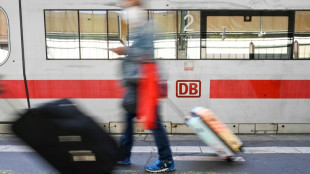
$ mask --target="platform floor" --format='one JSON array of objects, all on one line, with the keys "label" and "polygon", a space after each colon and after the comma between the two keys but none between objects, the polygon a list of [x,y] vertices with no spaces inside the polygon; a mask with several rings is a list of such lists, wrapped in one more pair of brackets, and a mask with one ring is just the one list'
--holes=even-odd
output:
[{"label": "platform floor", "polygon": [[[310,135],[307,134],[303,135],[237,135],[244,143],[244,152],[237,154],[234,162],[227,162],[222,159],[215,156],[211,149],[198,139],[197,135],[169,135],[171,146],[175,160],[176,170],[169,173],[192,174],[200,174],[204,173],[211,174],[295,174],[308,174],[310,170]],[[48,164],[35,152],[16,137],[10,134],[0,134],[0,174],[55,174],[59,173]],[[156,161],[158,157],[156,147],[154,143],[152,135],[135,135],[135,139],[132,158],[132,164],[128,166],[117,166],[114,171],[115,174],[145,173],[144,168],[146,165]],[[114,139],[119,139],[121,135],[113,135]]]}]

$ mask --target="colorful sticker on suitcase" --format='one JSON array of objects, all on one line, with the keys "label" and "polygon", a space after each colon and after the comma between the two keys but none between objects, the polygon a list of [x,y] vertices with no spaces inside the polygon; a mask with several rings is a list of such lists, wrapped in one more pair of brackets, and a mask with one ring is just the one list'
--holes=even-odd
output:
[{"label": "colorful sticker on suitcase", "polygon": [[238,137],[223,123],[219,120],[211,110],[201,107],[200,107],[192,109],[194,110],[192,111],[201,118],[204,122],[206,124],[219,136],[221,140],[222,140],[235,152],[239,152],[241,147],[242,147],[242,143]]},{"label": "colorful sticker on suitcase", "polygon": [[234,156],[233,150],[232,152],[217,135],[202,121],[200,117],[192,117],[188,119],[186,123],[190,127],[195,131],[197,135],[203,142],[207,144],[221,157],[225,157],[225,158],[229,157]]}]

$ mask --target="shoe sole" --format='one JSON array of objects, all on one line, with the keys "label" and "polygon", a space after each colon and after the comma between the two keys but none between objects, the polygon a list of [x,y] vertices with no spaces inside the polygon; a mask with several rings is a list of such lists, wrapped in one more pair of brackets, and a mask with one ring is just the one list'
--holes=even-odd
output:
[{"label": "shoe sole", "polygon": [[163,169],[155,171],[150,170],[146,169],[147,172],[154,173],[167,172],[169,172],[175,170],[175,168],[171,169],[165,168],[167,169]]}]

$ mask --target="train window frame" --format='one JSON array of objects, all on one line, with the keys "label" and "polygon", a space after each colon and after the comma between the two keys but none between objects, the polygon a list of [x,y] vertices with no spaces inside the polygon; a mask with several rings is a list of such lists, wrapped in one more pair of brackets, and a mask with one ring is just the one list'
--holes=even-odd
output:
[{"label": "train window frame", "polygon": [[0,9],[3,14],[6,18],[7,30],[7,42],[8,48],[6,58],[3,59],[1,63],[0,61],[0,66],[4,65],[9,59],[10,58],[11,50],[10,34],[10,27],[9,18],[6,11],[0,6]]},{"label": "train window frame", "polygon": [[[178,11],[180,10],[172,9],[146,9],[148,14],[148,20],[150,20],[150,15],[151,17],[150,12],[158,11],[173,12],[175,13],[175,21],[176,25],[173,27],[175,30],[175,42],[174,40],[175,46],[175,51],[174,49],[175,54],[175,58],[154,58],[157,60],[178,60],[178,28],[177,28],[179,20],[178,22]],[[153,19],[151,19],[151,20],[155,20]],[[153,34],[156,35],[156,33]]]},{"label": "train window frame", "polygon": [[[203,10],[183,9],[185,10],[177,10],[177,60],[201,60],[201,14]],[[182,39],[182,34],[188,34],[186,35],[190,36],[190,41],[194,35],[195,38],[195,32],[198,32],[199,39],[199,43],[198,54],[200,56],[194,57],[189,57],[189,56],[186,52],[186,58],[181,57],[180,54],[181,50],[180,48],[182,44],[180,41],[181,37]],[[190,16],[190,12],[199,12],[199,18],[198,16],[199,22],[199,31],[194,31],[194,29],[190,27],[192,24],[197,25],[195,24],[194,23],[194,18],[191,14]],[[188,14],[182,18],[182,17],[182,12],[186,12]],[[187,49],[195,49],[195,47],[188,47],[188,44],[186,48]],[[182,31],[182,20],[185,26],[183,30],[185,31]],[[187,28],[187,31],[184,29]],[[187,41],[188,43],[188,38]]]},{"label": "train window frame", "polygon": [[[80,58],[82,60],[105,60],[109,59],[109,35],[108,37],[109,29],[108,14],[108,10],[78,10],[78,20],[79,26],[78,24],[79,38],[79,42]],[[82,41],[81,18],[81,12],[87,12],[85,11],[91,12],[89,11],[96,12],[105,12],[106,23],[104,29],[105,27],[106,33],[105,31],[106,36],[106,40],[105,40],[107,48],[106,47],[107,54],[106,52],[106,57],[96,58],[88,58],[82,57]]]},{"label": "train window frame", "polygon": [[79,57],[77,58],[48,58],[48,53],[47,49],[48,51],[47,40],[47,29],[46,12],[49,11],[76,11],[77,15],[79,15],[79,10],[75,9],[45,9],[43,10],[44,20],[44,25],[45,41],[45,50],[46,60],[81,60],[81,56],[80,43],[80,36],[79,17],[77,18],[78,22],[78,37],[79,53]]},{"label": "train window frame", "polygon": [[[295,10],[295,15],[294,30],[295,30],[294,33],[294,41],[293,54],[298,54],[300,53],[300,49],[299,46],[301,45],[303,45],[298,42],[297,43],[297,45],[294,44],[296,44],[295,42],[297,41],[299,41],[300,37],[304,37],[305,35],[310,37],[310,33],[308,34],[303,33],[296,30],[296,17],[297,17],[296,13],[299,12],[309,12],[310,14],[310,10]],[[296,59],[296,55],[293,55],[293,59],[296,60],[308,60],[310,59],[310,55],[309,57],[300,57],[300,56],[299,54],[297,58]],[[294,47],[297,46],[297,49]],[[306,45],[309,46],[310,46],[310,45]]]},{"label": "train window frame", "polygon": [[[110,20],[109,22],[110,17],[110,15],[109,17],[110,12],[120,12],[123,10],[121,9],[110,9],[105,11],[107,11],[107,36],[108,48],[109,50],[117,47],[109,46],[113,44],[109,42],[111,41],[111,42],[113,41],[111,37],[112,34],[110,32]],[[129,41],[127,37],[128,37],[126,34],[125,39],[125,41],[123,37],[122,37],[123,32],[122,31],[122,26],[118,26],[118,31],[120,35],[118,35],[118,39],[121,45],[125,46],[129,45]],[[108,60],[114,60],[123,59],[124,57],[124,55],[117,55],[119,56],[118,58],[112,57],[116,55],[117,54],[110,51],[108,51]],[[118,25],[123,25],[121,19],[122,21],[122,15],[121,17],[117,19]],[[125,25],[126,31],[125,33],[128,34],[128,29]],[[120,33],[121,31],[122,33]]]},{"label": "train window frame", "polygon": [[[119,58],[110,58],[109,43],[109,12],[112,11],[120,11],[123,9],[45,9],[43,10],[44,20],[44,24],[45,42],[45,54],[46,60],[56,61],[59,60],[76,60],[74,61],[81,60],[116,60]],[[47,42],[46,44],[47,35],[46,28],[47,30],[46,21],[46,11],[76,11],[78,15],[78,30],[79,48],[79,58],[74,59],[70,58],[48,58],[47,51]],[[80,11],[105,11],[106,13],[106,24],[107,38],[106,43],[107,41],[107,48],[108,52],[107,54],[107,58],[82,58],[81,55],[81,47],[80,40],[81,36],[80,23],[80,16],[79,18]]]},{"label": "train window frame", "polygon": [[[254,10],[250,11],[242,10],[229,10],[225,11],[221,10],[201,10],[201,49],[208,49],[207,48],[207,43],[205,43],[206,46],[202,47],[203,43],[202,42],[203,39],[207,40],[207,32],[203,32],[203,31],[207,31],[207,22],[206,17],[211,16],[243,16],[247,15],[254,16],[288,16],[288,25],[287,36],[288,40],[291,40],[291,44],[287,44],[287,59],[280,58],[272,59],[265,58],[261,59],[253,59],[256,60],[292,60],[293,58],[293,48],[294,34],[295,14],[295,10],[290,10],[282,11],[276,10],[272,11],[268,10]],[[233,58],[235,59],[223,58],[216,58],[212,59],[208,58],[203,58],[202,53],[204,52],[201,50],[201,54],[200,56],[201,60],[254,60],[250,58],[248,59],[241,59]]]},{"label": "train window frame", "polygon": [[[202,41],[204,33],[203,34],[204,28],[204,22],[203,18],[207,16],[203,13],[214,14],[221,13],[217,16],[223,16],[223,13],[229,14],[234,13],[236,17],[238,15],[250,14],[258,16],[288,16],[288,24],[287,37],[288,41],[292,41],[293,42],[288,42],[287,47],[287,52],[288,58],[278,58],[268,59],[270,58],[254,59],[255,60],[309,60],[310,58],[296,59],[293,58],[294,40],[295,33],[294,29],[295,23],[295,13],[298,11],[310,11],[308,10],[284,10],[286,11],[280,10],[255,10],[251,11],[245,10],[230,10],[226,11],[220,10],[214,10],[192,9],[146,9],[149,15],[150,11],[171,11],[176,12],[176,27],[175,25],[176,31],[176,58],[169,59],[165,58],[157,59],[158,60],[254,60],[252,59],[222,58],[210,59],[202,58]],[[179,16],[178,16],[181,11],[200,11],[200,56],[196,58],[192,59],[184,58],[180,58],[178,54],[178,47],[179,43],[178,39],[179,35]],[[46,43],[46,30],[45,11],[77,11],[78,15],[82,11],[106,11],[107,33],[107,47],[109,50],[109,15],[108,17],[110,11],[120,11],[123,9],[44,9],[44,18],[45,40]],[[108,57],[100,59],[98,58],[94,59],[92,58],[82,59],[80,56],[79,59],[51,59],[47,57],[47,44],[46,47],[46,59],[49,60],[120,60],[116,58],[110,58],[110,54],[108,50]],[[80,31],[78,32],[80,36]],[[79,50],[81,49],[79,45]],[[80,30],[80,26],[79,24],[79,29]]]}]

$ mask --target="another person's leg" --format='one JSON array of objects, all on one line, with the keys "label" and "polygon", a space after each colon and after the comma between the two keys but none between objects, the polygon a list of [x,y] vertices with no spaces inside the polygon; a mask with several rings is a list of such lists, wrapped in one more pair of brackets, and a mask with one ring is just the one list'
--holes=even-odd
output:
[{"label": "another person's leg", "polygon": [[146,166],[146,170],[150,172],[158,172],[171,171],[175,169],[174,162],[172,157],[172,153],[170,148],[170,144],[168,139],[167,134],[161,123],[159,116],[158,115],[157,123],[157,127],[153,130],[152,130],[156,145],[157,145],[159,157],[159,160],[154,163],[155,164],[148,165]]},{"label": "another person's leg", "polygon": [[133,127],[132,118],[134,118],[136,114],[128,113],[126,115],[126,129],[124,134],[121,138],[119,143],[121,148],[123,148],[125,152],[125,157],[123,161],[118,162],[118,164],[125,165],[130,164],[131,162],[130,160],[132,147],[133,145]]}]

